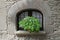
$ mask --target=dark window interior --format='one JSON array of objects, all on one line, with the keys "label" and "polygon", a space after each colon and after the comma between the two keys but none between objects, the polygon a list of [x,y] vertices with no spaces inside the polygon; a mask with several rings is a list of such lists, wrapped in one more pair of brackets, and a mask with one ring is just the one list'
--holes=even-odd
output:
[{"label": "dark window interior", "polygon": [[19,23],[18,25],[19,21],[20,20],[21,20],[26,17],[28,16],[32,16],[38,18],[42,26],[41,25],[40,31],[44,30],[43,29],[43,16],[42,12],[36,9],[26,9],[19,11],[16,15],[16,24],[17,30],[23,30],[23,28],[19,27]]}]

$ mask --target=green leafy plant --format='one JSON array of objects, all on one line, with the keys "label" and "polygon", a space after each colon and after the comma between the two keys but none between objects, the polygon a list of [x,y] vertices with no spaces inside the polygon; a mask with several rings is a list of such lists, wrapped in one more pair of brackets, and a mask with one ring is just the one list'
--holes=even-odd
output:
[{"label": "green leafy plant", "polygon": [[39,20],[37,18],[33,17],[27,17],[25,18],[20,21],[19,22],[19,27],[25,28],[23,29],[30,32],[39,32],[40,30],[40,25],[41,27]]}]

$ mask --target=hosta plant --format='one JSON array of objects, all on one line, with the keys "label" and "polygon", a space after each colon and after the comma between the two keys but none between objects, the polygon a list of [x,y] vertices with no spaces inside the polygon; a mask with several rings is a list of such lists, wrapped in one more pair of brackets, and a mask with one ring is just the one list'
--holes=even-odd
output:
[{"label": "hosta plant", "polygon": [[23,29],[30,32],[39,32],[40,31],[40,27],[41,27],[40,23],[38,19],[34,17],[27,17],[25,18],[20,21],[19,22],[19,27],[25,28]]}]

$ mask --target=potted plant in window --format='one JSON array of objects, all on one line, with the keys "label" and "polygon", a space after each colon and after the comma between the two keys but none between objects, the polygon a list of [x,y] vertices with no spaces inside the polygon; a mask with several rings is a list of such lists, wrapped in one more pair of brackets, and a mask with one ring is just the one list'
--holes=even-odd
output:
[{"label": "potted plant in window", "polygon": [[19,21],[19,27],[21,27],[25,30],[21,31],[23,30],[20,30],[15,33],[19,36],[20,34],[20,36],[27,35],[36,35],[45,34],[45,32],[44,31],[40,31],[41,25],[38,19],[34,17],[28,17],[30,16],[26,17],[23,19]]},{"label": "potted plant in window", "polygon": [[19,27],[25,28],[23,29],[30,32],[30,33],[33,32],[39,32],[40,31],[40,27],[41,27],[40,23],[38,19],[34,17],[27,17],[25,18],[20,21],[19,22]]}]

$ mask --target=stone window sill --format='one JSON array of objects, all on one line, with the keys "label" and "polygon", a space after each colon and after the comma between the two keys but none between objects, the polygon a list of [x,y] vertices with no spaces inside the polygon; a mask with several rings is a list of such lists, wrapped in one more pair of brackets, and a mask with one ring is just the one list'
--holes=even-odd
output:
[{"label": "stone window sill", "polygon": [[35,35],[33,36],[37,35],[35,36],[44,35],[47,33],[45,31],[35,32],[29,33],[31,32],[25,31],[24,31],[18,30],[20,31],[16,31],[15,34],[18,36],[26,36],[26,35],[28,36]]}]

